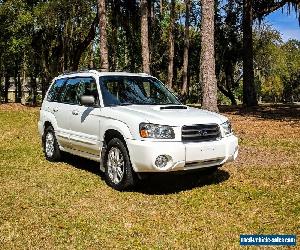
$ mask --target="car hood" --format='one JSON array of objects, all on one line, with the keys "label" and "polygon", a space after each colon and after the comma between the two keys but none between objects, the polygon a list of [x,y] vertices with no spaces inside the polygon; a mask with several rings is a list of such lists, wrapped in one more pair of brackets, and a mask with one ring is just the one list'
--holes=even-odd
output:
[{"label": "car hood", "polygon": [[135,118],[139,118],[146,122],[164,125],[179,126],[197,124],[207,124],[211,123],[220,124],[226,121],[227,118],[219,114],[212,112],[196,108],[186,106],[170,105],[130,105],[124,106],[111,107],[118,114],[121,119],[128,118],[126,119]]}]

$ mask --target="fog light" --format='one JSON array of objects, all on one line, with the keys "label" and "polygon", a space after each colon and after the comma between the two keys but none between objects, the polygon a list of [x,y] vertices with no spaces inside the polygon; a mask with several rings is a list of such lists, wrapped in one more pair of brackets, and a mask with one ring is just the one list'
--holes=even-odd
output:
[{"label": "fog light", "polygon": [[159,168],[164,168],[167,164],[169,160],[167,156],[165,155],[161,155],[157,157],[155,163],[155,165]]}]

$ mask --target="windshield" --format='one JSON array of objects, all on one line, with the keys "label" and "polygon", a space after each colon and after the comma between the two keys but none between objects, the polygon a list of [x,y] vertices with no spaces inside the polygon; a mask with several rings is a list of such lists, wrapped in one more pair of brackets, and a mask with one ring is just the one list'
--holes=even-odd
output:
[{"label": "windshield", "polygon": [[179,105],[181,104],[177,99],[161,82],[156,79],[152,77],[128,76],[105,76],[100,78],[100,85],[105,106],[126,105],[136,104],[139,105],[163,105],[172,104]]}]

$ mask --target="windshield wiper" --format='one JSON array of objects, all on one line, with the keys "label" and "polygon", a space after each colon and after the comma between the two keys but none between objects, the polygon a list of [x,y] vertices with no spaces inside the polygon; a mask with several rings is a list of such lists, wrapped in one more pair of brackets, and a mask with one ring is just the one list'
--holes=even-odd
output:
[{"label": "windshield wiper", "polygon": [[120,103],[118,104],[109,104],[105,106],[110,107],[114,107],[121,106],[125,106],[134,105],[131,103]]},{"label": "windshield wiper", "polygon": [[119,106],[125,106],[134,105],[131,103],[124,102],[126,103],[120,103]]}]

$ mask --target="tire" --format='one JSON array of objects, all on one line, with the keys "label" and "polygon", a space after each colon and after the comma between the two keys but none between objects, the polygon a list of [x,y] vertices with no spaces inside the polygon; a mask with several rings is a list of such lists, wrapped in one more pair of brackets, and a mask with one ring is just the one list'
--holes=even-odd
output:
[{"label": "tire", "polygon": [[43,146],[45,157],[47,160],[52,162],[59,161],[61,158],[61,153],[55,134],[54,130],[52,126],[50,126],[46,128],[45,131],[43,138]]},{"label": "tire", "polygon": [[127,189],[130,187],[134,186],[136,178],[135,173],[132,168],[128,152],[126,147],[123,141],[118,138],[114,138],[108,143],[106,151],[104,156],[105,178],[106,183],[111,187],[119,191],[122,191]]}]

